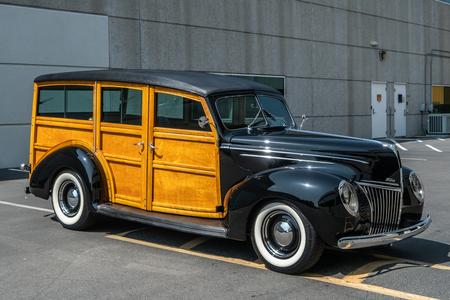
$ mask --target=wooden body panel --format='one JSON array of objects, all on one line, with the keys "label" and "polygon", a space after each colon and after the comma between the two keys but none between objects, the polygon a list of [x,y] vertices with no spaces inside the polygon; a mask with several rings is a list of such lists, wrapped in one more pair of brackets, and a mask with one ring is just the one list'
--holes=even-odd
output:
[{"label": "wooden body panel", "polygon": [[[103,82],[97,84],[97,118],[100,120],[97,122],[96,143],[96,152],[102,154],[106,161],[111,172],[112,182],[115,191],[111,202],[135,207],[142,209],[147,209],[147,156],[146,139],[148,98],[148,87],[141,85],[122,83],[115,83]],[[134,125],[111,123],[101,121],[101,91],[102,87],[127,88],[142,90],[142,125]]]},{"label": "wooden body panel", "polygon": [[217,212],[217,208],[220,204],[220,198],[217,192],[218,190],[216,172],[216,144],[213,136],[204,136],[192,131],[179,130],[179,134],[172,131],[164,132],[166,128],[155,128],[154,139],[154,144],[156,148],[154,151],[152,168],[154,185],[153,192],[153,211],[175,212],[186,211],[186,214],[209,217],[216,217],[221,214]]},{"label": "wooden body panel", "polygon": [[[61,85],[70,85],[75,86],[77,85],[94,87],[94,83],[87,81],[73,81],[69,82],[45,82],[38,84],[34,83],[34,89],[30,138],[30,156],[29,160],[31,167],[31,173],[35,165],[47,155],[49,154],[51,149],[56,149],[62,145],[69,141],[76,144],[78,143],[92,150],[94,149],[94,131],[93,133],[94,124],[94,120],[82,120],[36,116],[38,97],[38,87]],[[92,100],[94,106],[94,97]]]},{"label": "wooden body panel", "polygon": [[[219,169],[219,150],[217,144],[217,135],[213,121],[204,98],[184,92],[162,88],[155,88],[153,95],[157,93],[174,95],[200,102],[205,113],[210,123],[211,131],[190,130],[158,127],[151,127],[153,144],[156,148],[152,151],[153,161],[149,165],[153,182],[152,210],[162,212],[212,218],[222,218],[224,213],[217,210],[221,205]],[[155,100],[153,99],[150,109],[155,107]],[[154,116],[155,112],[151,110],[150,114]]]},{"label": "wooden body panel", "polygon": [[[45,157],[62,148],[69,146],[79,146],[92,152],[102,167],[108,184],[108,200],[113,203],[135,207],[141,209],[191,216],[213,218],[223,218],[224,213],[217,209],[221,204],[219,169],[219,151],[217,145],[217,134],[204,98],[184,92],[135,84],[110,82],[48,82],[35,84],[30,142],[30,161],[32,169]],[[80,85],[93,86],[93,118],[89,120],[36,116],[39,86]],[[200,102],[210,122],[212,132],[166,128],[154,128],[155,96],[156,92],[176,95]],[[101,87],[112,87],[138,89],[142,91],[142,125],[133,125],[101,122]],[[150,143],[157,147],[151,150]]]}]

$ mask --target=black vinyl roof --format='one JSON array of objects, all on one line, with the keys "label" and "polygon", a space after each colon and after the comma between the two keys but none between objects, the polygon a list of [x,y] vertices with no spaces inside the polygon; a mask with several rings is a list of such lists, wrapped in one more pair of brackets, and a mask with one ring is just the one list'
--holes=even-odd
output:
[{"label": "black vinyl roof", "polygon": [[204,72],[182,71],[146,70],[142,69],[111,69],[107,70],[103,70],[81,71],[58,73],[42,75],[36,78],[34,82],[80,80],[95,81],[110,81],[138,83],[170,88],[189,92],[204,96],[222,92],[241,91],[265,91],[275,93],[279,93],[278,91],[268,86],[249,80],[234,77],[211,74]]}]

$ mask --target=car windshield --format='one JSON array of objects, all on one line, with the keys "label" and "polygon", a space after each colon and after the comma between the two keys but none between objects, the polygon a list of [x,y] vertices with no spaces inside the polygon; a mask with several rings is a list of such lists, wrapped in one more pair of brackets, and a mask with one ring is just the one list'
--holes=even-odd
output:
[{"label": "car windshield", "polygon": [[280,99],[272,96],[264,95],[241,95],[239,96],[229,96],[221,98],[216,101],[216,106],[222,122],[227,129],[234,129],[260,127],[294,127],[294,122],[284,102]]}]

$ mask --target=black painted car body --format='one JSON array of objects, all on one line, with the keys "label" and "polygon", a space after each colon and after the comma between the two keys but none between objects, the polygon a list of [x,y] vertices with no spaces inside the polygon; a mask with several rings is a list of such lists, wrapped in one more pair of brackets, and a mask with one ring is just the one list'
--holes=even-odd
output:
[{"label": "black painted car body", "polygon": [[[402,167],[397,152],[391,145],[377,141],[291,129],[273,131],[247,130],[235,131],[226,136],[221,146],[222,190],[227,191],[227,198],[229,213],[229,233],[232,238],[244,239],[249,227],[251,213],[266,201],[277,199],[292,200],[308,218],[323,241],[332,246],[336,246],[338,238],[349,235],[369,235],[372,223],[369,204],[362,190],[359,190],[361,205],[361,213],[356,217],[349,214],[343,207],[338,190],[339,183],[343,180],[355,183],[364,183],[402,189],[405,196],[402,203],[400,220],[393,219],[395,228],[418,222],[422,216],[423,203],[414,197],[410,190],[407,178],[411,170]],[[247,178],[233,187],[233,182],[238,182],[241,177]]]}]

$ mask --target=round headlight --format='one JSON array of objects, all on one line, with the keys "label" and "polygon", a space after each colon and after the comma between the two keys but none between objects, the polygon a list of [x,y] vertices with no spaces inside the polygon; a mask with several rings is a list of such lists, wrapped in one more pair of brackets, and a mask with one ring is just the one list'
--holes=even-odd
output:
[{"label": "round headlight", "polygon": [[422,182],[418,176],[415,172],[411,172],[409,176],[409,180],[411,188],[416,198],[421,202],[424,200],[424,192]]},{"label": "round headlight", "polygon": [[339,185],[339,194],[342,202],[346,210],[353,216],[357,216],[359,207],[357,193],[353,185],[346,181],[341,181]]}]

